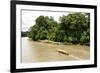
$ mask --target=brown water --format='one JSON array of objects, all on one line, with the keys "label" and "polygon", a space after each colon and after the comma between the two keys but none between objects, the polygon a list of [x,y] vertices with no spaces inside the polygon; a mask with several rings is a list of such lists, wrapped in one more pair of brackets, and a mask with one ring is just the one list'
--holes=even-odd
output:
[{"label": "brown water", "polygon": [[[78,60],[84,60],[89,59],[90,55],[90,51],[89,46],[75,45],[58,45],[47,43],[33,41],[28,38],[29,37],[26,37],[22,38],[22,63],[28,63],[37,62],[41,62],[56,61],[63,61]],[[63,54],[56,51],[58,49],[60,49],[65,51],[69,53],[69,56]]]}]

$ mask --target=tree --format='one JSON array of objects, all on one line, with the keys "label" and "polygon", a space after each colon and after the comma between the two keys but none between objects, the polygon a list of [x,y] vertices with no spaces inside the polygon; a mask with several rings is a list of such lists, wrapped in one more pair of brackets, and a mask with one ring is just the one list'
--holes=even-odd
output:
[{"label": "tree", "polygon": [[23,37],[27,37],[28,32],[26,31],[23,32],[22,30],[21,35]]},{"label": "tree", "polygon": [[74,44],[79,43],[86,44],[84,43],[89,43],[90,39],[90,14],[88,13],[69,13],[71,14],[61,16],[59,19],[59,23],[55,21],[53,17],[43,16],[36,17],[38,18],[35,20],[35,25],[30,28],[29,31],[28,36],[34,40],[34,41],[41,40],[45,40],[45,39],[58,42],[69,42]]},{"label": "tree", "polygon": [[[65,30],[65,32],[67,36],[65,37],[69,37],[65,39],[68,41],[69,43],[69,41],[73,43],[79,43],[83,32],[87,32],[87,28],[89,31],[89,24],[90,26],[89,21],[88,19],[90,18],[86,15],[88,14],[83,13],[85,14],[81,13],[73,13],[69,14],[67,16],[63,15],[64,16],[60,17],[60,25],[61,27],[59,28]],[[89,41],[88,40],[88,42],[89,42]]]}]

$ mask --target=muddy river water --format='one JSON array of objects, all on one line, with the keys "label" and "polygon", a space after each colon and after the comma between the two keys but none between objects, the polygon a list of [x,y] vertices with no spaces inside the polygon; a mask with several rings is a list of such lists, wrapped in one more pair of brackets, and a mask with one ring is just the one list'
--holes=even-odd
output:
[{"label": "muddy river water", "polygon": [[[78,60],[85,60],[90,58],[90,48],[89,46],[75,45],[59,45],[47,43],[33,41],[31,40],[27,37],[23,37],[22,40],[22,63],[29,63],[38,62],[42,62],[57,61],[63,61]],[[55,50],[60,49],[65,51],[69,53],[69,55],[67,55],[60,53]]]}]

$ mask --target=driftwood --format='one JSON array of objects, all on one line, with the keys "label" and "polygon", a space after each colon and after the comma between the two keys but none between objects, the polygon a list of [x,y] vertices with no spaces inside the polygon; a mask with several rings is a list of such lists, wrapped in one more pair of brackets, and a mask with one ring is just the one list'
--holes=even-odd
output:
[{"label": "driftwood", "polygon": [[69,53],[63,50],[59,49],[55,50],[60,53],[65,55],[69,55]]}]

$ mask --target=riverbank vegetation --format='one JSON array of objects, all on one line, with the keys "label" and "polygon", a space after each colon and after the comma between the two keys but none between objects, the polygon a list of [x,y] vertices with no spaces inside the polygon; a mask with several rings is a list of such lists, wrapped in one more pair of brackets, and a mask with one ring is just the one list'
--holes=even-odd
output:
[{"label": "riverbank vegetation", "polygon": [[[35,22],[35,26],[34,24],[28,31],[28,34],[27,34],[29,38],[33,38],[31,39],[35,41],[42,40],[48,40],[56,42],[68,43],[77,44],[88,44],[89,46],[90,38],[90,14],[88,13],[71,13],[67,15],[63,15],[59,17],[59,21],[58,22],[54,20],[54,19],[51,15],[51,17],[46,16],[42,16],[42,15],[36,18]],[[21,34],[24,35],[24,34],[25,33]]]},{"label": "riverbank vegetation", "polygon": [[25,32],[21,32],[21,36],[23,37],[27,37],[28,31],[23,31]]}]

